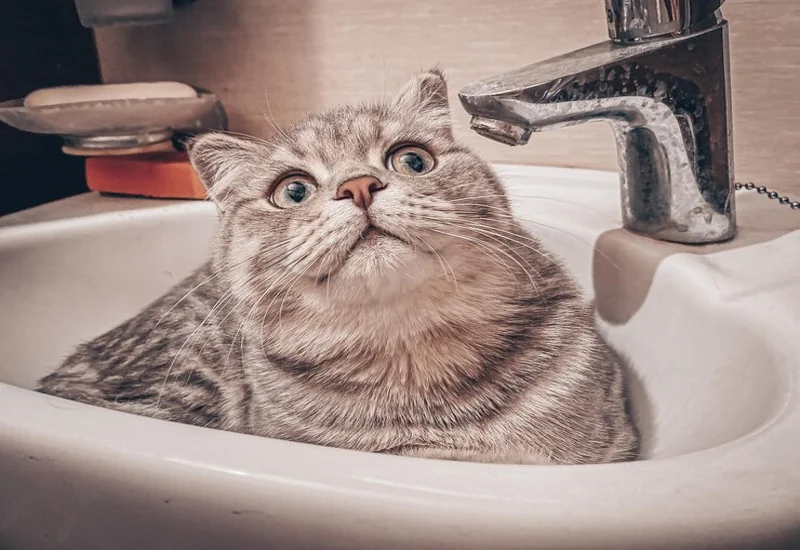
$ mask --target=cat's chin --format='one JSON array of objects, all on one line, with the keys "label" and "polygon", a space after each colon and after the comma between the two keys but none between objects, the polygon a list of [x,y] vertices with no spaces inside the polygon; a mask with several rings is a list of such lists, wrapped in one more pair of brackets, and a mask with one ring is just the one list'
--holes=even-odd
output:
[{"label": "cat's chin", "polygon": [[319,285],[339,287],[338,295],[351,295],[354,299],[359,300],[375,293],[385,298],[392,294],[406,292],[424,283],[433,267],[438,268],[438,264],[432,264],[429,255],[400,239],[384,232],[377,231],[367,233],[353,247],[341,265],[321,280],[317,281]]},{"label": "cat's chin", "polygon": [[358,279],[382,278],[396,274],[415,259],[416,252],[412,246],[394,236],[378,230],[368,232],[354,245],[337,274],[339,278]]}]

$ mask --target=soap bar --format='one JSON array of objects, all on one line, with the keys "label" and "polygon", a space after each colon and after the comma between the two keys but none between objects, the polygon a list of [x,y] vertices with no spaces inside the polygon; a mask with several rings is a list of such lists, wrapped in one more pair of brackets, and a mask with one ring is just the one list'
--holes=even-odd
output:
[{"label": "soap bar", "polygon": [[24,106],[30,108],[42,107],[91,102],[119,100],[171,99],[182,98],[193,98],[198,96],[196,90],[185,84],[177,82],[145,82],[139,83],[95,85],[65,86],[42,89],[31,92],[24,100]]},{"label": "soap bar", "polygon": [[128,156],[90,157],[86,159],[86,181],[89,188],[94,191],[116,194],[169,199],[207,199],[206,191],[193,169],[186,153],[168,153]]}]

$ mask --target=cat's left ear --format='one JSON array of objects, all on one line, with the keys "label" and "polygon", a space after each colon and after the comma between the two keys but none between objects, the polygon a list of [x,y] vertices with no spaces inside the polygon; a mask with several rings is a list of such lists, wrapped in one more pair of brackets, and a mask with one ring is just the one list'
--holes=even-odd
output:
[{"label": "cat's left ear", "polygon": [[450,127],[450,111],[447,92],[447,84],[443,73],[438,67],[416,75],[407,82],[396,96],[394,100],[394,106],[410,113],[415,113],[436,119]]},{"label": "cat's left ear", "polygon": [[186,146],[190,160],[199,178],[206,189],[210,198],[222,207],[226,198],[236,193],[237,188],[247,179],[244,174],[250,166],[256,163],[261,150],[259,145],[252,139],[247,139],[236,137],[220,132],[206,133],[187,141]]}]

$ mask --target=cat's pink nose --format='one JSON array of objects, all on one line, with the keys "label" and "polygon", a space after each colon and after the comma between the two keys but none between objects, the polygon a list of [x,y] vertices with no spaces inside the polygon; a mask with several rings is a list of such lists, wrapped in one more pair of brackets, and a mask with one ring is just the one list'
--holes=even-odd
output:
[{"label": "cat's pink nose", "polygon": [[372,176],[361,176],[346,181],[340,185],[335,196],[336,200],[351,199],[355,205],[365,210],[368,209],[372,202],[374,193],[386,187],[386,185],[378,179]]}]

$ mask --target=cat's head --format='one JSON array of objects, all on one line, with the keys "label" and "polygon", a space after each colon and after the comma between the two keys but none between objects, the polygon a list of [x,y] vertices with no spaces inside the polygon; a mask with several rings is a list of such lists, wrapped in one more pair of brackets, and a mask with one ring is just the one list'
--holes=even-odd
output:
[{"label": "cat's head", "polygon": [[251,286],[256,292],[294,288],[309,292],[321,291],[338,299],[358,301],[397,295],[436,282],[465,279],[498,256],[492,235],[513,223],[505,193],[488,164],[453,139],[445,78],[437,69],[414,76],[393,99],[380,103],[341,107],[313,115],[296,126],[285,128],[268,140],[244,139],[221,133],[205,134],[189,146],[191,161],[220,211],[218,262],[229,268],[233,283]]}]

